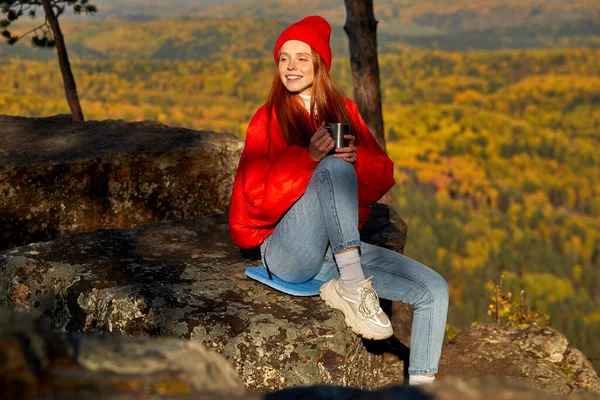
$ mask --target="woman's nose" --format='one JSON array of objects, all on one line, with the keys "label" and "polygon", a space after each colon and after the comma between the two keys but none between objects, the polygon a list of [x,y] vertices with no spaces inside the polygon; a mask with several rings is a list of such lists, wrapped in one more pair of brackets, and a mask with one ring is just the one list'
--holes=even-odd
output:
[{"label": "woman's nose", "polygon": [[289,62],[288,66],[288,70],[292,70],[296,69],[295,64],[295,63],[293,60]]}]

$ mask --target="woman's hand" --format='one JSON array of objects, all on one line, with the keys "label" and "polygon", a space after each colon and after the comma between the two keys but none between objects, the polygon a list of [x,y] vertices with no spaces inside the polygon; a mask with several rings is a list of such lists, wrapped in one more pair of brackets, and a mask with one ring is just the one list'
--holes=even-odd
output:
[{"label": "woman's hand", "polygon": [[334,158],[340,158],[350,163],[356,163],[356,149],[354,145],[355,139],[354,135],[344,135],[344,138],[348,139],[350,143],[348,147],[339,148],[335,150]]},{"label": "woman's hand", "polygon": [[322,160],[335,146],[335,143],[331,136],[326,128],[326,123],[322,122],[318,129],[311,138],[308,150],[310,156],[313,160],[318,161]]}]

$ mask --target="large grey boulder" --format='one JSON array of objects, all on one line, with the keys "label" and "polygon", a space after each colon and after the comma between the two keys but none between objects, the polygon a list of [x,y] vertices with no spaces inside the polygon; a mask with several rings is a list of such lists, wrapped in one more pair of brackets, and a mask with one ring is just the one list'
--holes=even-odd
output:
[{"label": "large grey boulder", "polygon": [[4,398],[109,398],[134,399],[161,396],[176,396],[191,395],[195,398],[210,399],[246,399],[250,397],[232,365],[216,352],[207,350],[201,343],[182,339],[130,337],[118,334],[67,334],[53,331],[45,322],[20,313],[0,308],[0,394]]},{"label": "large grey boulder", "polygon": [[590,363],[580,350],[571,346],[565,336],[559,332],[550,328],[543,328],[534,324],[526,327],[506,326],[499,326],[491,324],[480,324],[460,333],[445,345],[440,366],[441,376],[483,379],[502,378],[528,387],[532,387],[559,394],[567,394],[580,391],[595,393],[600,397],[600,379]]},{"label": "large grey boulder", "polygon": [[222,354],[235,365],[244,383],[249,389],[264,391],[292,386],[323,383],[367,387],[378,386],[381,356],[368,352],[363,341],[346,328],[342,314],[327,307],[318,297],[300,298],[284,295],[245,277],[243,268],[257,263],[240,258],[239,249],[231,243],[226,217],[220,214],[192,219],[142,225],[130,230],[107,230],[64,236],[47,243],[32,244],[0,253],[0,303],[14,309],[42,316],[55,328],[78,332],[119,332],[140,336],[172,336],[199,341]]},{"label": "large grey boulder", "polygon": [[135,399],[142,398],[256,400],[332,399],[345,400],[390,399],[423,400],[427,399],[450,400],[480,399],[495,400],[523,400],[596,399],[600,397],[589,392],[580,392],[566,397],[528,387],[503,379],[466,379],[453,376],[438,379],[434,385],[422,388],[395,385],[369,391],[356,388],[328,385],[294,387],[268,393],[247,392],[232,365],[220,355],[195,341],[170,338],[135,337],[106,333],[100,334],[64,333],[53,331],[45,321],[0,307],[0,384],[0,397],[5,398],[103,398]]},{"label": "large grey boulder", "polygon": [[226,211],[236,168],[244,142],[232,135],[170,127],[150,121],[132,123],[117,120],[73,122],[68,115],[43,118],[0,116],[0,134],[2,138],[0,149],[0,250],[34,242],[45,241],[64,234],[90,231],[102,228],[130,228],[141,223],[186,218]]}]

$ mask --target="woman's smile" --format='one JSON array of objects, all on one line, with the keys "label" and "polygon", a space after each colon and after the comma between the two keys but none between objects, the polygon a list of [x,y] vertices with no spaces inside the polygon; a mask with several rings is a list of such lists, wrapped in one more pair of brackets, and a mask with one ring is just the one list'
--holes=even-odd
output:
[{"label": "woman's smile", "polygon": [[312,51],[309,45],[301,41],[295,40],[289,40],[282,45],[280,52],[278,66],[278,71],[283,84],[289,92],[310,95],[314,80],[314,68],[313,64]]}]

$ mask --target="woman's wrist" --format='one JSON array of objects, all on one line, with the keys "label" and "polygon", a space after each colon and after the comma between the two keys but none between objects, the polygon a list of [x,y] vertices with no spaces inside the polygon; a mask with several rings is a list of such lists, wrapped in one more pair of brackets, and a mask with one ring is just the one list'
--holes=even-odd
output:
[{"label": "woman's wrist", "polygon": [[323,157],[319,158],[316,158],[312,155],[314,154],[311,154],[310,150],[308,150],[308,154],[311,159],[316,162],[320,162]]}]

